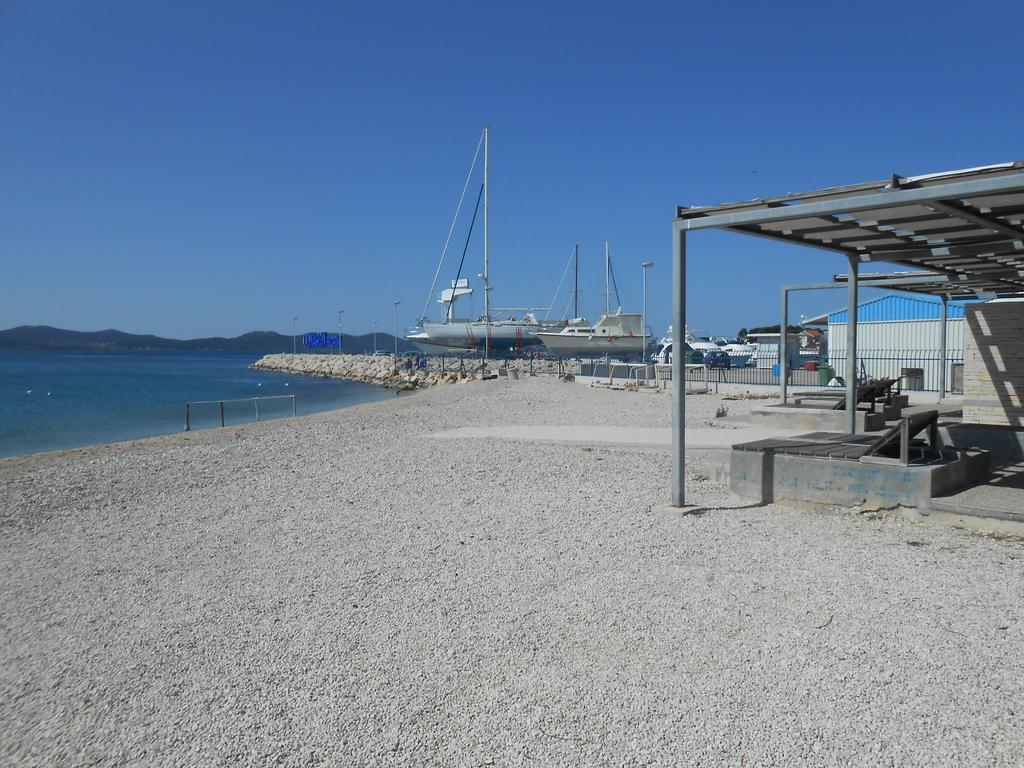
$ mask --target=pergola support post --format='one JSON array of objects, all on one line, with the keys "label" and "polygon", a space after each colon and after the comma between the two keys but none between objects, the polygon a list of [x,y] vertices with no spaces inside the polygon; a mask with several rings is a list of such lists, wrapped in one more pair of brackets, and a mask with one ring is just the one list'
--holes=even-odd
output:
[{"label": "pergola support post", "polygon": [[686,359],[686,314],[685,310],[686,294],[686,231],[677,223],[674,228],[673,249],[673,303],[672,316],[673,338],[672,373],[672,506],[685,507],[685,421]]},{"label": "pergola support post", "polygon": [[782,404],[786,405],[787,401],[788,357],[787,351],[788,345],[788,287],[782,287],[781,314],[780,332],[779,355],[779,380],[780,396]]},{"label": "pergola support post", "polygon": [[938,388],[940,402],[945,398],[947,391],[947,338],[948,316],[948,295],[941,295],[940,312],[940,358]]},{"label": "pergola support post", "polygon": [[846,334],[847,359],[846,363],[846,405],[847,431],[851,434],[856,433],[857,397],[858,384],[857,379],[857,329],[859,273],[859,260],[857,255],[848,255],[849,267],[848,296],[848,312]]}]

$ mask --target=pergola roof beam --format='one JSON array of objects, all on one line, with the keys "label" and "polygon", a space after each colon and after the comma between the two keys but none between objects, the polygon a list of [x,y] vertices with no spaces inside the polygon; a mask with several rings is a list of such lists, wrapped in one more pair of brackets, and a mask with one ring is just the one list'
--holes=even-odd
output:
[{"label": "pergola roof beam", "polygon": [[869,252],[872,260],[888,260],[899,261],[905,259],[919,257],[927,258],[954,255],[966,255],[978,257],[994,256],[1000,254],[1019,253],[1024,256],[1024,239],[1004,240],[975,244],[952,245],[946,246],[933,246],[929,248],[893,249],[887,249]]},{"label": "pergola roof beam", "polygon": [[878,208],[891,208],[940,200],[959,199],[973,196],[1020,190],[1024,185],[1020,173],[978,178],[926,187],[907,189],[893,189],[874,193],[856,194],[840,197],[766,208],[762,207],[733,211],[709,207],[706,214],[700,209],[679,208],[677,225],[684,230],[734,227],[771,221],[781,221],[843,213],[851,213]]},{"label": "pergola roof beam", "polygon": [[[966,298],[976,297],[982,293],[995,293],[1002,296],[1018,295],[1024,292],[1024,284],[1009,289],[1005,286],[987,279],[977,278],[955,279],[946,275],[916,272],[912,273],[894,273],[890,274],[878,273],[863,276],[858,278],[862,288],[882,288],[926,295],[945,295]],[[850,279],[847,274],[835,274],[832,283],[845,283]],[[815,287],[831,287],[831,284],[811,284]]]},{"label": "pergola roof beam", "polygon": [[928,204],[935,209],[947,213],[963,220],[1004,235],[1020,238],[1024,237],[1024,230],[1009,225],[974,212],[959,204],[943,200],[937,200]]},{"label": "pergola roof beam", "polygon": [[[791,245],[795,242],[791,237],[758,228],[748,227],[731,227],[726,229],[739,234],[756,236],[779,242],[783,242]],[[814,241],[799,241],[806,247],[821,249],[836,253],[847,255],[858,253],[853,249],[845,249],[839,246],[824,242]]]},{"label": "pergola roof beam", "polygon": [[[682,206],[678,206],[678,216],[682,217],[684,211],[699,211],[704,208],[719,211],[754,209],[761,209],[772,206],[785,206],[794,199],[794,195],[781,195],[772,197],[708,206],[689,208]],[[839,187],[829,188],[801,194],[796,197],[802,200],[826,200],[866,191],[876,190],[885,185],[889,180],[881,180]]]},{"label": "pergola roof beam", "polygon": [[988,194],[974,198],[961,198],[962,202],[974,208],[987,212],[994,211],[998,209],[1005,209],[1018,210],[1024,208],[1024,192],[1015,192],[1017,193],[997,194]]}]

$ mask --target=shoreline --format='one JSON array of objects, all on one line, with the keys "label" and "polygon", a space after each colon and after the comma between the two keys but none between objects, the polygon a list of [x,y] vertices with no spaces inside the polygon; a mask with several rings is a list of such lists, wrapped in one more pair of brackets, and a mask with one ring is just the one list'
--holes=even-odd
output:
[{"label": "shoreline", "polygon": [[[330,414],[374,407],[394,402],[390,399],[378,399],[312,411],[294,416],[278,416],[257,421],[253,420],[237,423],[228,423],[224,427],[216,426],[195,427],[188,431],[182,429],[171,432],[162,432],[135,438],[106,442],[98,442],[52,449],[0,456],[0,482],[9,467],[23,463],[32,463],[50,460],[58,463],[77,454],[92,452],[117,452],[147,447],[151,443],[174,441],[187,442],[191,439],[195,442],[202,442],[204,436],[233,430],[256,429],[262,426],[308,419],[314,419]],[[395,391],[395,395],[404,399],[415,395],[415,391]]]},{"label": "shoreline", "polygon": [[227,425],[292,416],[291,400],[256,400],[273,396],[292,395],[299,414],[346,407],[361,402],[393,397],[393,392],[375,384],[311,378],[250,369],[260,354],[191,352],[71,353],[56,351],[40,351],[31,353],[7,353],[0,375],[0,390],[4,393],[0,408],[0,459],[115,443],[125,443],[183,431],[186,420],[186,403],[193,403],[189,415],[192,429],[220,426],[217,401],[224,401],[224,414]]},{"label": "shoreline", "polygon": [[[211,434],[223,433],[235,430],[251,430],[266,426],[309,419],[367,408],[373,408],[395,402],[391,399],[381,399],[319,410],[295,416],[281,416],[258,421],[253,420],[235,424],[228,423],[225,427],[211,426],[154,434],[143,437],[109,442],[93,443],[28,453],[0,456],[0,481],[4,480],[5,470],[18,463],[32,463],[48,461],[59,462],[65,459],[73,458],[75,454],[98,452],[118,454],[123,451],[129,453],[133,450],[146,448],[153,444],[177,442],[202,444],[211,441],[202,439]],[[414,391],[396,392],[395,396],[405,399],[418,393]]]}]

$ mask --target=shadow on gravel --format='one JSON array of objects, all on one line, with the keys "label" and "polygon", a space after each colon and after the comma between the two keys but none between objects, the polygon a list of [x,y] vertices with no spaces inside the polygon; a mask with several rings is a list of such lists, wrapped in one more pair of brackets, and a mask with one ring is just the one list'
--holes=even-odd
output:
[{"label": "shadow on gravel", "polygon": [[764,503],[754,503],[742,505],[725,505],[698,507],[683,510],[681,514],[687,516],[701,517],[705,515],[709,512],[727,512],[762,508],[768,505]]},{"label": "shadow on gravel", "polygon": [[683,516],[701,517],[710,512],[727,512],[747,510],[761,508],[768,506],[766,503],[753,503],[747,504],[703,506],[698,506],[678,508],[667,505],[656,505],[648,507],[648,511],[665,512],[669,512]]}]

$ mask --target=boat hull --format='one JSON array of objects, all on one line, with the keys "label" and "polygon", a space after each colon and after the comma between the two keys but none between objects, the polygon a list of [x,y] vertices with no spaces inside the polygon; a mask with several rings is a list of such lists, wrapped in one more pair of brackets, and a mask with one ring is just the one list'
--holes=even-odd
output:
[{"label": "boat hull", "polygon": [[407,340],[413,343],[422,351],[432,354],[462,354],[490,349],[492,354],[515,354],[540,345],[538,334],[541,326],[531,323],[499,322],[495,323],[473,322],[425,323],[420,332],[407,335]]},{"label": "boat hull", "polygon": [[474,350],[465,346],[457,346],[440,342],[433,341],[424,334],[414,334],[406,336],[406,340],[414,344],[423,353],[432,355],[447,354],[455,355],[466,354]]},{"label": "boat hull", "polygon": [[565,356],[595,357],[612,356],[639,356],[643,354],[644,341],[642,336],[617,336],[577,335],[540,332],[538,336],[546,348],[554,354]]}]

